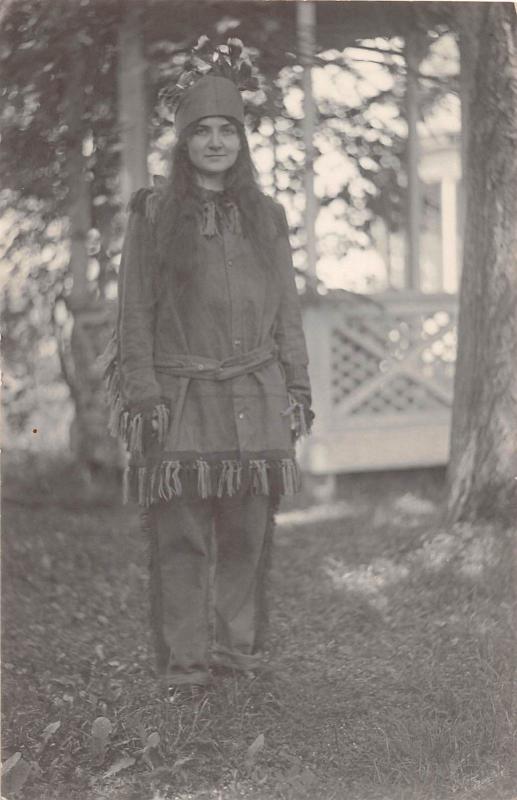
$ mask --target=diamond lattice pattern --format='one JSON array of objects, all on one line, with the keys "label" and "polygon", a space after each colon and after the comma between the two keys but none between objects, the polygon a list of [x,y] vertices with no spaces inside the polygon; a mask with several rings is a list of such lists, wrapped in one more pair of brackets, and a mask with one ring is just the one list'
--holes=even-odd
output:
[{"label": "diamond lattice pattern", "polygon": [[[449,407],[446,402],[435,395],[429,385],[435,384],[446,390],[452,389],[456,350],[456,332],[451,314],[444,311],[412,312],[396,317],[379,308],[378,313],[346,314],[343,329],[335,327],[332,333],[331,352],[332,386],[332,403],[337,406],[344,401],[353,400],[353,394],[384,373],[386,379],[381,386],[376,386],[367,397],[362,397],[349,412],[353,416],[363,415],[374,416],[425,412]],[[412,365],[422,377],[422,384],[413,376],[393,374],[393,366],[412,358]]]},{"label": "diamond lattice pattern", "polygon": [[368,379],[378,374],[380,360],[366,350],[350,340],[339,331],[335,329],[334,334],[331,354],[332,358],[332,393],[333,403],[337,404],[352,393]]},{"label": "diamond lattice pattern", "polygon": [[435,397],[428,389],[407,377],[399,375],[389,381],[350,412],[354,416],[365,415],[372,416],[385,414],[390,415],[426,412],[446,408],[444,402]]}]

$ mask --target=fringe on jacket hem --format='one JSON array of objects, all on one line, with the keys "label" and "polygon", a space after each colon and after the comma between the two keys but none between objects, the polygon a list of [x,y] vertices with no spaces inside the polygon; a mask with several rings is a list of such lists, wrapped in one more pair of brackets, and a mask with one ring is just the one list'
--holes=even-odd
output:
[{"label": "fringe on jacket hem", "polygon": [[164,460],[158,464],[139,466],[129,465],[125,470],[123,486],[124,503],[132,499],[145,508],[159,501],[169,501],[187,494],[196,496],[202,499],[228,497],[235,495],[242,488],[244,480],[250,495],[293,495],[301,489],[301,478],[299,468],[295,460],[291,458],[284,458],[276,460],[258,459],[251,459],[245,463],[235,460],[226,459],[210,464],[201,457],[195,461],[186,463],[178,460]]},{"label": "fringe on jacket hem", "polygon": [[[124,503],[131,499],[146,508],[157,502],[187,495],[202,498],[232,496],[239,492],[245,482],[247,492],[256,495],[293,495],[301,489],[301,477],[299,468],[294,458],[251,458],[244,461],[223,458],[212,463],[200,457],[194,460],[184,461],[164,458],[158,463],[139,465],[129,465],[124,472],[123,487]],[[99,362],[103,371],[110,414],[108,428],[112,436],[121,438],[132,455],[143,457],[144,443],[144,415],[142,411],[128,411],[123,402],[116,353],[116,339],[114,335]],[[159,444],[164,444],[170,420],[169,409],[161,402],[154,406],[155,419],[157,423],[156,437]],[[290,397],[290,406],[285,413],[291,414],[297,434],[304,435],[308,432],[303,405]]]}]

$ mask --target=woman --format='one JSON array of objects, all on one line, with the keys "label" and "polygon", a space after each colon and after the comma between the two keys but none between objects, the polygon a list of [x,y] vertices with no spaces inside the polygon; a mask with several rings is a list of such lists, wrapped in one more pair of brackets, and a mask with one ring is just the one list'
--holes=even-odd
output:
[{"label": "woman", "polygon": [[[132,199],[120,273],[117,373],[112,367],[109,375],[115,427],[124,435],[130,452],[126,489],[143,507],[143,518],[151,549],[151,606],[159,672],[167,688],[206,686],[212,669],[249,670],[259,667],[264,628],[264,581],[275,511],[281,494],[291,494],[300,488],[293,441],[308,429],[312,416],[306,350],[283,208],[262,193],[257,186],[244,129],[244,108],[239,90],[231,79],[211,72],[186,89],[176,112],[177,143],[173,151],[171,177],[162,191],[140,190]],[[212,610],[209,573],[213,538],[217,551]]]}]

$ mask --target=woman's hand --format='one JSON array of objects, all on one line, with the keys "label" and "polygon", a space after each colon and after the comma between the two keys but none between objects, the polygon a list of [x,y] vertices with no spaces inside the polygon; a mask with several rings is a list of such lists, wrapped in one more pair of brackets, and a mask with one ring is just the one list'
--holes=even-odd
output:
[{"label": "woman's hand", "polygon": [[298,400],[292,393],[289,393],[289,406],[282,413],[283,416],[290,416],[291,433],[293,442],[295,442],[302,437],[308,435],[310,431],[314,417],[314,414],[307,403],[302,400]]},{"label": "woman's hand", "polygon": [[129,421],[124,438],[129,452],[139,456],[144,456],[148,454],[150,448],[154,448],[156,444],[163,445],[169,428],[170,416],[168,401],[163,399],[148,402],[143,406],[135,408],[129,412]]}]

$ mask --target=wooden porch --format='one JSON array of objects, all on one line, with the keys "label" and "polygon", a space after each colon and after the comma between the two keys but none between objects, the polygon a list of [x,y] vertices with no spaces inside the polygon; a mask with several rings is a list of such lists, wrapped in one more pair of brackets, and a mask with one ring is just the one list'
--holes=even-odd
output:
[{"label": "wooden porch", "polygon": [[439,465],[447,463],[456,343],[456,298],[449,294],[424,295],[414,292],[392,292],[368,298],[332,299],[306,309],[304,322],[308,343],[316,417],[312,436],[299,448],[302,468],[315,476],[343,472]]}]

